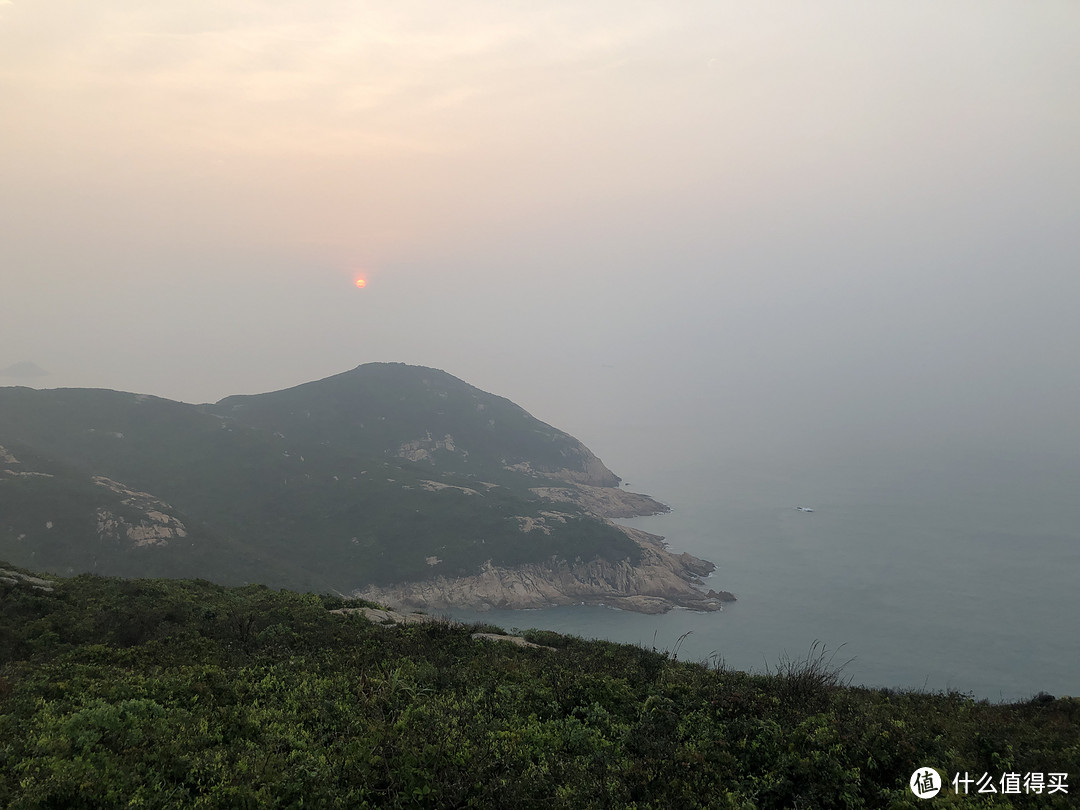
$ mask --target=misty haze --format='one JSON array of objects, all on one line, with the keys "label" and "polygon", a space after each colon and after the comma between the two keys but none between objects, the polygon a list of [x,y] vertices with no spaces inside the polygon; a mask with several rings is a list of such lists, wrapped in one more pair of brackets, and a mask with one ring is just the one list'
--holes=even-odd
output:
[{"label": "misty haze", "polygon": [[[687,590],[653,604],[597,595],[540,602],[431,604],[455,619],[680,650],[678,658],[757,672],[823,644],[845,661],[844,678],[869,687],[958,692],[996,702],[1079,693],[1080,546],[1080,271],[1080,7],[1071,2],[752,2],[499,4],[470,0],[439,4],[160,3],[0,1],[0,405],[0,455],[83,466],[122,489],[76,489],[113,498],[152,494],[157,512],[244,547],[286,526],[285,517],[242,528],[177,466],[124,482],[115,469],[141,474],[150,457],[104,450],[113,472],[97,469],[85,431],[106,429],[65,415],[80,399],[25,399],[16,389],[108,389],[176,401],[154,405],[187,421],[161,447],[195,448],[206,425],[284,434],[296,447],[250,438],[197,458],[220,473],[297,459],[344,482],[390,457],[393,494],[417,513],[451,502],[447,487],[489,498],[503,486],[507,514],[561,555],[574,537],[614,559],[646,534],[664,537],[663,566],[685,553]],[[327,405],[326,437],[293,423],[293,387],[323,381],[302,407],[377,376],[381,387],[464,413],[446,429],[367,399]],[[347,569],[334,558],[288,579],[285,555],[260,557],[234,579],[316,591]],[[500,432],[498,448],[471,449],[459,438],[501,407],[499,422],[561,444],[566,469]],[[616,489],[606,511],[584,497],[540,509],[522,472],[554,479],[549,487]],[[452,565],[471,575],[488,551],[440,551],[431,540],[409,577]],[[347,422],[350,407],[369,421],[401,419],[375,446]],[[27,556],[10,562],[35,573],[33,550],[0,512],[0,540]],[[133,400],[93,399],[94,415],[114,407],[141,437]],[[332,582],[333,588],[370,597],[389,575]],[[207,576],[166,561],[147,576]],[[295,514],[316,515],[333,499],[322,490]],[[346,517],[310,518],[330,533]],[[366,535],[341,528],[358,548]]]}]

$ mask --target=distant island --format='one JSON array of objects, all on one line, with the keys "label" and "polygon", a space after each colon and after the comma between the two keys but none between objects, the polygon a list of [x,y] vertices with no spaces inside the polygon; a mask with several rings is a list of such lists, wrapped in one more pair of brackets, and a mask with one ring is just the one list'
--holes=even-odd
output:
[{"label": "distant island", "polygon": [[43,369],[35,363],[30,361],[21,361],[0,369],[0,377],[22,378],[27,379],[48,376],[49,372]]},{"label": "distant island", "polygon": [[612,523],[615,519],[668,511],[658,500],[620,489],[620,479],[579,440],[536,419],[511,401],[482,391],[438,369],[374,362],[325,379],[266,394],[227,397],[214,405],[191,405],[147,395],[96,389],[0,388],[0,557],[20,566],[67,575],[85,572],[125,576],[198,577],[225,584],[253,583],[353,596],[411,610],[525,608],[585,603],[653,613],[672,609],[718,610],[732,594],[704,589],[701,578],[714,570],[713,563],[667,550],[662,538]]}]

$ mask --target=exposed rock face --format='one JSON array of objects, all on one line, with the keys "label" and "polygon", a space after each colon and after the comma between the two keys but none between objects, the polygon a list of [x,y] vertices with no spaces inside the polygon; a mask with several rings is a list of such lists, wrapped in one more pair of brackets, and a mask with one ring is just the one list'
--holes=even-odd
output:
[{"label": "exposed rock face", "polygon": [[167,545],[171,539],[186,537],[187,531],[183,524],[177,519],[154,510],[147,512],[145,519],[140,520],[138,524],[133,524],[105,509],[97,509],[97,529],[99,536],[117,539],[125,537],[136,547],[156,545]]},{"label": "exposed rock face", "polygon": [[545,499],[574,503],[592,514],[606,518],[626,518],[652,515],[669,512],[669,507],[645,495],[609,487],[602,487],[579,484],[574,487],[544,487],[530,488],[533,493]]},{"label": "exposed rock face", "polygon": [[543,534],[550,535],[554,524],[565,524],[567,520],[572,517],[570,514],[551,511],[543,511],[538,518],[527,516],[518,516],[515,518],[518,522],[520,531],[526,533],[534,531],[538,531]]},{"label": "exposed rock face", "polygon": [[[23,470],[1,469],[0,474],[13,477],[30,477],[53,478],[52,474],[40,472]],[[22,463],[4,447],[0,445],[0,463],[8,465],[21,465]]]},{"label": "exposed rock face", "polygon": [[129,489],[122,484],[103,476],[92,476],[95,483],[125,497],[122,502],[126,506],[134,507],[143,513],[137,525],[105,509],[97,509],[97,531],[99,536],[117,539],[125,538],[137,547],[153,545],[167,545],[171,539],[187,537],[187,531],[184,523],[162,510],[172,510],[168,504],[148,493]]},{"label": "exposed rock face", "polygon": [[441,482],[429,480],[420,480],[420,487],[427,491],[434,492],[449,489],[457,490],[467,495],[474,495],[479,494],[477,490],[471,488],[446,484]]},{"label": "exposed rock face", "polygon": [[11,585],[27,585],[34,589],[46,592],[53,592],[55,583],[51,581],[29,575],[16,571],[4,569],[0,569],[0,582]]},{"label": "exposed rock face", "polygon": [[577,604],[603,605],[646,613],[662,613],[676,607],[707,611],[721,610],[723,602],[735,599],[729,594],[702,590],[700,577],[714,570],[713,564],[688,554],[674,555],[665,549],[661,538],[636,529],[619,526],[622,530],[642,548],[643,556],[638,564],[597,560],[589,562],[557,560],[511,568],[498,567],[487,563],[478,575],[454,578],[438,577],[430,580],[387,586],[371,586],[355,592],[351,595],[402,609],[443,610],[458,608],[485,610],[495,608],[518,609]]},{"label": "exposed rock face", "polygon": [[429,431],[424,438],[401,444],[396,453],[397,457],[416,462],[424,461],[434,463],[434,451],[442,450],[452,453],[459,453],[464,456],[468,456],[468,451],[460,450],[455,446],[453,435],[447,434],[441,439],[433,439]]},{"label": "exposed rock face", "polygon": [[603,462],[580,442],[563,451],[562,455],[567,466],[559,468],[538,466],[531,462],[503,463],[506,469],[545,477],[561,482],[571,482],[590,487],[617,488],[622,481]]}]

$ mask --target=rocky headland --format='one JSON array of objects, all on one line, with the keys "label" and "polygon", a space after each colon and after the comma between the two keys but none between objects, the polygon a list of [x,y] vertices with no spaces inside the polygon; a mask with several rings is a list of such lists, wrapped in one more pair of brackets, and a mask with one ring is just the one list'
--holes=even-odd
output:
[{"label": "rocky headland", "polygon": [[[674,608],[719,612],[725,602],[736,600],[730,592],[705,589],[702,578],[715,571],[715,564],[686,553],[676,554],[667,549],[663,538],[637,529],[611,523],[640,547],[640,561],[577,560],[555,559],[510,568],[486,563],[478,574],[459,577],[436,576],[426,580],[360,588],[350,595],[401,609],[431,611],[459,609],[483,611],[494,609],[530,609],[574,604],[598,605],[650,614],[664,613]],[[607,488],[579,484],[573,487],[541,488],[533,491],[545,498],[588,506],[591,513],[604,518],[640,516],[669,511],[668,507],[644,495]],[[526,524],[523,531],[536,529]]]},{"label": "rocky headland", "polygon": [[0,385],[0,559],[41,571],[146,577],[199,577],[225,583],[259,582],[274,587],[359,594],[387,604],[434,611],[451,608],[522,608],[587,603],[655,613],[674,608],[717,610],[730,595],[707,590],[702,579],[714,569],[711,563],[666,549],[662,538],[612,524],[613,520],[667,512],[665,504],[625,489],[620,478],[580,440],[537,419],[518,405],[437,369],[375,362],[326,378],[270,393],[230,396],[214,404],[192,405],[143,394],[97,389],[37,389]]}]

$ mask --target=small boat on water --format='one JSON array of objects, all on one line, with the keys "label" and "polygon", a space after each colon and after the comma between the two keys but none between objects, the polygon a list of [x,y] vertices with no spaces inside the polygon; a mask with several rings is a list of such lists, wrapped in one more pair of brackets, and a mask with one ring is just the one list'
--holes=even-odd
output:
[{"label": "small boat on water", "polygon": [[814,509],[809,507],[803,506],[798,506],[794,507],[797,511],[811,513],[815,511]]}]

